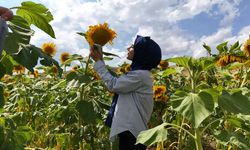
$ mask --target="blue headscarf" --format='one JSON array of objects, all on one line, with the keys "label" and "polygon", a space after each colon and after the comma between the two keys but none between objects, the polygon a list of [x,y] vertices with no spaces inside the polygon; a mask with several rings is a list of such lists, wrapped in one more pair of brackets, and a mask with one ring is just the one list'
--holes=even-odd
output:
[{"label": "blue headscarf", "polygon": [[161,58],[161,49],[159,45],[149,37],[145,37],[138,35],[137,36],[134,42],[134,56],[132,61],[131,68],[133,70],[150,70],[153,68],[157,67],[160,62]]}]

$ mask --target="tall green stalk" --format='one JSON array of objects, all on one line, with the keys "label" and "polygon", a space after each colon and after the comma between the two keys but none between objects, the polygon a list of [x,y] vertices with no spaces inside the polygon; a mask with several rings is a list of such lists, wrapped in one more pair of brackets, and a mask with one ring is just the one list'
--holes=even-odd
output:
[{"label": "tall green stalk", "polygon": [[[203,150],[202,144],[201,141],[201,133],[199,129],[200,128],[195,128],[194,130],[195,134],[194,132],[195,136],[195,140],[196,150]],[[195,93],[196,91],[196,79],[199,74],[194,74],[193,70],[190,72],[192,73],[190,78],[191,80],[191,84],[192,92]]]},{"label": "tall green stalk", "polygon": [[195,130],[195,140],[196,150],[203,150],[203,149],[201,141],[201,136],[200,131],[197,127]]}]

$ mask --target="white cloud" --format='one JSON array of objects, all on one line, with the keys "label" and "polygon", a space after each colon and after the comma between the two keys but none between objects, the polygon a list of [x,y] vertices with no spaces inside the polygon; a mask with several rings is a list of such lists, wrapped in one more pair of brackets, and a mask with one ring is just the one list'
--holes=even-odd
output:
[{"label": "white cloud", "polygon": [[239,0],[237,2],[237,0],[233,3],[228,1],[223,1],[223,2],[219,4],[219,10],[224,16],[225,17],[221,20],[220,25],[223,26],[231,26],[232,23],[235,18],[235,17],[239,16],[239,11],[237,7],[239,4]]},{"label": "white cloud", "polygon": [[[88,46],[84,38],[75,33],[79,31],[83,32],[87,30],[88,26],[99,23],[108,22],[113,29],[117,32],[117,37],[114,42],[113,46],[104,47],[107,51],[116,53],[124,58],[121,59],[114,59],[111,64],[119,64],[119,62],[126,60],[126,46],[133,42],[136,34],[147,35],[151,36],[161,46],[164,55],[163,58],[176,56],[191,55],[198,57],[204,55],[202,44],[204,42],[213,46],[227,39],[233,39],[231,28],[233,20],[239,15],[237,6],[239,5],[240,0],[166,0],[102,0],[95,2],[85,2],[81,0],[75,0],[73,3],[72,0],[62,0],[58,1],[52,0],[41,0],[52,12],[54,19],[51,23],[55,31],[57,39],[52,39],[40,31],[36,29],[35,37],[32,38],[32,42],[39,45],[47,41],[54,41],[58,46],[58,53],[56,57],[57,59],[60,53],[64,51],[72,53],[77,53],[86,56],[88,53]],[[213,34],[200,37],[195,37],[192,35],[185,33],[182,29],[178,27],[178,22],[185,19],[191,19],[202,12],[207,13],[210,15],[222,15],[221,28]],[[242,32],[246,33],[249,29],[246,27]],[[237,37],[241,38],[246,37],[240,34]],[[213,12],[215,7],[219,7],[217,11]]]}]

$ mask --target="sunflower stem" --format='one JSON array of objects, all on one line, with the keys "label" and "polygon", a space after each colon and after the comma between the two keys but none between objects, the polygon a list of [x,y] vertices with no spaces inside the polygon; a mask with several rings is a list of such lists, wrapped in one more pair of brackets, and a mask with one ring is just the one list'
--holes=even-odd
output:
[{"label": "sunflower stem", "polygon": [[90,59],[90,55],[89,55],[86,63],[85,72],[85,76],[87,73],[88,67]]}]

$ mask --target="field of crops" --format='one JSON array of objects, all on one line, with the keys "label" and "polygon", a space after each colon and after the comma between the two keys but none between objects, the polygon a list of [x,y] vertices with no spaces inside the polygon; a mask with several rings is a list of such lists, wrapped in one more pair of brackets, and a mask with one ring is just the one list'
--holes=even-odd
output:
[{"label": "field of crops", "polygon": [[[109,140],[109,128],[104,125],[104,121],[111,102],[112,94],[106,88],[93,68],[94,62],[88,57],[84,57],[78,54],[62,53],[60,62],[54,59],[55,49],[55,43],[46,43],[41,47],[30,44],[30,38],[34,33],[30,25],[35,25],[53,38],[55,33],[49,23],[54,18],[45,6],[31,2],[24,2],[21,6],[11,8],[17,10],[13,19],[7,22],[8,27],[11,32],[7,33],[3,50],[0,59],[0,150],[44,149],[69,150],[101,150],[117,149]],[[245,43],[236,42],[231,45],[224,41],[216,47],[217,53],[212,53],[211,47],[205,44],[200,46],[207,52],[207,57],[195,58],[186,56],[166,59],[161,61],[160,65],[152,71],[154,82],[154,110],[150,121],[148,125],[149,129],[140,133],[136,141],[147,145],[149,149],[164,150],[211,150],[215,149],[226,150],[250,150],[250,39],[246,39]],[[130,65],[125,63],[115,69],[107,66],[112,74],[119,76],[129,71]],[[117,55],[105,53],[105,61],[108,61]],[[86,36],[85,32],[79,35]],[[75,67],[71,64],[80,64]]]}]

